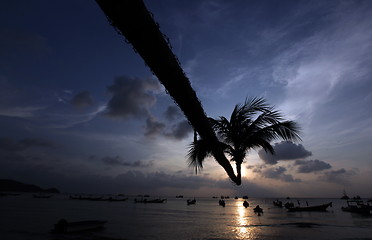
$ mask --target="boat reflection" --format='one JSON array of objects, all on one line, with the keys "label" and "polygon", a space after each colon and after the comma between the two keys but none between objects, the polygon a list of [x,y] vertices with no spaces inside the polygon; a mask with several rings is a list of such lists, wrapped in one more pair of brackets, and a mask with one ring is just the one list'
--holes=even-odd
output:
[{"label": "boat reflection", "polygon": [[234,224],[238,227],[235,227],[234,231],[236,234],[236,239],[258,239],[257,228],[252,225],[252,214],[252,210],[243,206],[243,202],[239,201],[236,201],[235,204],[236,212],[237,210],[236,217],[236,224]]}]

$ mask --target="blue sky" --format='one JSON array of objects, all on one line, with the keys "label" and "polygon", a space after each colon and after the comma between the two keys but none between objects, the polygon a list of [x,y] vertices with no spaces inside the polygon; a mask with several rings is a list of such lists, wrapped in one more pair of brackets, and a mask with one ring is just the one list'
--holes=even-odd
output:
[{"label": "blue sky", "polygon": [[173,49],[209,117],[229,116],[235,104],[244,102],[246,97],[263,97],[283,113],[286,118],[297,121],[301,127],[303,142],[296,144],[285,142],[273,142],[276,156],[269,156],[258,149],[250,152],[243,168],[243,186],[237,187],[229,181],[222,168],[212,159],[207,160],[203,171],[197,175],[188,166],[186,159],[188,146],[193,138],[191,128],[180,111],[140,57],[110,25],[95,1],[75,1],[15,0],[2,4],[0,15],[0,178],[9,178],[49,187],[56,187],[65,192],[102,192],[115,193],[208,196],[222,194],[260,196],[340,197],[344,188],[351,195],[372,196],[371,167],[372,117],[371,104],[372,98],[372,3],[368,1],[224,1],[220,0],[196,1],[144,1],[165,35],[170,39]]}]

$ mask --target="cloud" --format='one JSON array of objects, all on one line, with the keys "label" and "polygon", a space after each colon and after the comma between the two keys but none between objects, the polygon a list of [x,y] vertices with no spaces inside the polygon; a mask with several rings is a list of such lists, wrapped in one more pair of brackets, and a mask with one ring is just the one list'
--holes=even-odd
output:
[{"label": "cloud", "polygon": [[299,182],[302,180],[298,179],[294,179],[292,175],[288,174],[285,174],[285,173],[287,169],[281,166],[280,166],[276,168],[269,168],[265,169],[261,172],[261,176],[266,177],[264,178],[277,179],[286,182]]},{"label": "cloud", "polygon": [[245,168],[252,170],[251,171],[265,178],[274,179],[280,180],[284,182],[298,182],[302,181],[300,179],[296,179],[290,174],[286,174],[284,173],[288,170],[286,168],[281,166],[275,167],[267,167],[267,166],[263,164],[258,164],[260,165],[250,165]]},{"label": "cloud", "polygon": [[150,78],[146,79],[123,77],[124,76],[115,78],[113,85],[109,86],[108,90],[112,95],[112,96],[107,105],[107,111],[105,114],[106,116],[114,118],[120,118],[137,117],[137,118],[148,117],[150,114],[148,109],[156,103],[156,97],[152,94],[160,90],[160,84],[156,81]]},{"label": "cloud", "polygon": [[148,137],[152,138],[157,136],[158,135],[163,135],[163,132],[165,128],[165,124],[159,121],[154,117],[148,117],[146,121],[146,127],[145,136]]},{"label": "cloud", "polygon": [[87,91],[83,91],[78,93],[72,98],[71,103],[72,105],[78,108],[84,108],[92,105],[93,103],[93,99],[89,92]]},{"label": "cloud", "polygon": [[297,165],[299,166],[297,171],[300,173],[308,173],[321,171],[323,170],[332,168],[332,166],[328,163],[318,160],[306,160],[308,161],[302,160],[296,160],[295,165]]},{"label": "cloud", "polygon": [[151,116],[151,117],[147,118],[146,123],[145,132],[145,136],[150,138],[154,138],[158,136],[162,136],[173,140],[181,140],[187,138],[189,134],[193,131],[192,128],[188,122],[188,121],[184,120],[169,126],[169,123],[168,125]]},{"label": "cloud", "polygon": [[267,164],[271,164],[272,165],[277,164],[279,160],[292,160],[305,158],[312,155],[312,153],[304,148],[303,145],[299,144],[295,144],[291,142],[285,141],[281,141],[283,142],[277,143],[273,146],[275,153],[274,155],[267,153],[262,149],[258,151],[258,154],[261,159]]},{"label": "cloud", "polygon": [[309,31],[307,37],[293,42],[286,50],[281,52],[275,59],[273,63],[273,78],[275,82],[283,84],[285,87],[286,99],[280,107],[281,109],[295,117],[310,121],[315,113],[328,102],[336,97],[340,86],[346,88],[362,81],[368,83],[369,79],[366,73],[370,72],[372,45],[372,22],[369,17],[372,13],[370,5],[367,1],[360,4],[350,1],[348,2],[342,2],[337,6],[330,7],[328,14],[318,19],[319,23],[315,26],[317,31]]},{"label": "cloud", "polygon": [[168,105],[168,107],[164,113],[165,117],[170,121],[173,121],[183,116],[183,115],[180,110],[177,106],[170,105],[169,107]]},{"label": "cloud", "polygon": [[21,151],[29,148],[38,147],[47,147],[45,148],[55,147],[55,143],[41,139],[31,138],[27,138],[16,141],[10,138],[0,138],[0,150],[4,150],[16,152],[17,151]]},{"label": "cloud", "polygon": [[193,129],[187,120],[184,120],[173,125],[170,132],[165,133],[165,136],[178,140],[181,140],[187,138],[190,133],[193,132]]},{"label": "cloud", "polygon": [[342,168],[338,170],[323,172],[325,173],[321,176],[319,176],[319,179],[323,181],[341,184],[345,184],[349,182],[351,177],[355,175],[357,173],[354,171],[350,170],[346,170],[343,168]]},{"label": "cloud", "polygon": [[140,160],[135,161],[133,162],[129,162],[121,159],[121,157],[119,156],[114,157],[106,156],[107,157],[103,157],[101,160],[104,164],[112,166],[118,166],[137,167],[142,167],[140,168],[152,167],[153,165],[153,161],[151,161],[147,163],[145,163]]}]

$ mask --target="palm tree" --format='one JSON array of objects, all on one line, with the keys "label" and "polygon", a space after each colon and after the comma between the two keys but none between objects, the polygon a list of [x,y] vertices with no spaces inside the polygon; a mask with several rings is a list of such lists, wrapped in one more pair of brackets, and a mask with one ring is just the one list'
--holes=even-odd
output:
[{"label": "palm tree", "polygon": [[[285,121],[280,113],[272,107],[268,105],[263,98],[254,98],[250,99],[246,99],[244,104],[236,105],[231,115],[229,120],[223,116],[216,119],[209,118],[211,124],[218,136],[220,145],[226,155],[230,156],[230,161],[235,162],[236,166],[237,178],[241,179],[241,166],[247,153],[252,149],[262,148],[267,152],[274,154],[274,150],[270,142],[274,140],[297,141],[301,141],[299,134],[299,128],[295,122],[291,121]],[[188,157],[190,167],[194,167],[196,172],[202,168],[204,160],[208,157],[213,155],[213,147],[208,140],[202,138],[193,142],[190,146]]]},{"label": "palm tree", "polygon": [[133,47],[138,54],[142,57],[146,64],[157,77],[164,86],[169,94],[174,100],[183,112],[190,123],[202,138],[211,143],[211,150],[217,162],[223,167],[230,179],[238,185],[241,185],[241,180],[237,178],[229,161],[225,156],[218,143],[219,142],[213,130],[201,104],[197,96],[183,70],[177,58],[172,51],[168,41],[160,31],[159,26],[154,20],[151,13],[147,9],[142,0],[96,0],[96,1],[109,20],[110,24],[114,26],[118,33],[123,35],[126,39]]},{"label": "palm tree", "polygon": [[[142,0],[96,0],[96,1],[109,20],[110,24],[114,26],[118,33],[124,36],[128,42],[132,45],[135,50],[143,59],[145,63],[164,86],[169,94],[180,108],[194,129],[208,146],[208,150],[205,154],[212,155],[215,159],[223,168],[232,181],[237,185],[241,185],[241,175],[239,170],[237,176],[226,155],[226,150],[225,145],[221,144],[215,133],[218,129],[214,123],[209,120],[198,98],[182,68],[177,58],[173,53],[168,41],[159,29],[159,25],[155,22],[151,14],[147,9]],[[196,166],[202,166],[202,159],[199,157],[195,159]],[[239,159],[235,157],[238,169],[240,169],[241,162],[238,167]]]}]

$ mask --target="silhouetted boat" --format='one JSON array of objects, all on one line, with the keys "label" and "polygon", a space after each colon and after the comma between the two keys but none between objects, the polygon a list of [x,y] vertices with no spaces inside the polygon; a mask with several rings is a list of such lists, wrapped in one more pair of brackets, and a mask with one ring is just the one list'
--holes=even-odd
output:
[{"label": "silhouetted boat", "polygon": [[245,202],[244,200],[243,205],[245,208],[249,207],[249,204],[246,200]]},{"label": "silhouetted boat", "polygon": [[245,195],[241,198],[245,199],[248,199],[248,196]]},{"label": "silhouetted boat", "polygon": [[70,195],[69,198],[75,200],[84,200],[95,201],[99,201],[103,199],[103,197],[101,196],[88,196],[74,195]]},{"label": "silhouetted boat", "polygon": [[347,195],[345,190],[343,190],[343,197],[342,195],[341,199],[348,200],[349,198],[349,196]]},{"label": "silhouetted boat", "polygon": [[263,209],[258,205],[253,209],[254,213],[257,213],[259,216],[262,212],[263,214]]},{"label": "silhouetted boat", "polygon": [[151,200],[147,199],[143,199],[137,200],[139,199],[134,199],[135,203],[163,203],[167,201],[167,199],[163,199],[157,198],[159,199],[153,199]]},{"label": "silhouetted boat", "polygon": [[225,201],[221,199],[220,201],[219,199],[219,205],[225,207]]},{"label": "silhouetted boat", "polygon": [[187,201],[187,205],[191,205],[196,204],[196,199],[195,198],[193,199],[188,199]]},{"label": "silhouetted boat", "polygon": [[53,232],[56,233],[71,233],[85,231],[89,231],[98,229],[104,227],[104,224],[108,221],[94,220],[84,221],[72,222],[68,222],[64,219],[62,219],[56,224],[54,224],[54,227]]},{"label": "silhouetted boat", "polygon": [[332,202],[328,202],[330,203],[319,205],[311,206],[301,207],[299,206],[287,208],[288,211],[290,212],[307,211],[326,211],[327,208],[331,206],[332,206]]},{"label": "silhouetted boat", "polygon": [[183,195],[177,195],[176,198],[183,198]]},{"label": "silhouetted boat", "polygon": [[365,203],[361,200],[355,199],[351,200],[348,200],[347,202],[347,206],[345,207],[341,207],[342,210],[348,212],[357,213],[365,215],[371,215],[372,213],[372,207],[369,203],[370,201],[367,202],[367,204],[363,204]]},{"label": "silhouetted boat", "polygon": [[33,197],[36,198],[50,198],[54,195],[49,194],[45,194],[39,193],[41,194],[33,194]]},{"label": "silhouetted boat", "polygon": [[283,205],[282,201],[276,200],[274,202],[273,200],[273,205],[279,207],[281,207],[282,209]]}]

